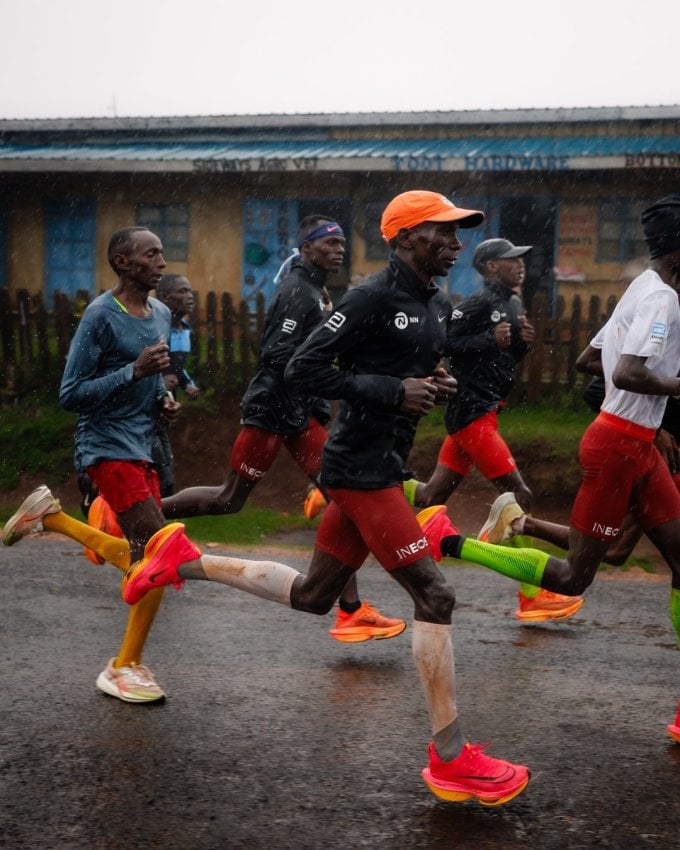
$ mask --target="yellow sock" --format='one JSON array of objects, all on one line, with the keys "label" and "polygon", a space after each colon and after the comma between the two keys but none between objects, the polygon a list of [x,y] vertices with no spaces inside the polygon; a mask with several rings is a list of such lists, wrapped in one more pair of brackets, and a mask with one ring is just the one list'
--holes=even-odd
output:
[{"label": "yellow sock", "polygon": [[124,637],[116,659],[114,663],[114,667],[128,666],[141,663],[143,648],[164,593],[165,588],[161,587],[151,591],[130,609],[128,620]]},{"label": "yellow sock", "polygon": [[48,514],[43,518],[42,523],[45,530],[61,533],[91,549],[122,571],[127,572],[130,565],[130,552],[128,540],[109,535],[74,518],[62,511],[61,511],[54,514]]}]

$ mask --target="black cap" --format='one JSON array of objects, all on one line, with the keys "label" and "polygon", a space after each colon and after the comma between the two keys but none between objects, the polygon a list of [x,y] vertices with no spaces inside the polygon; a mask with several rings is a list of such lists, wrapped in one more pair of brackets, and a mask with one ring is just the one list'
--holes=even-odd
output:
[{"label": "black cap", "polygon": [[485,263],[492,260],[522,257],[532,250],[533,246],[516,246],[507,239],[499,238],[492,238],[484,241],[479,244],[476,249],[473,258],[472,263],[475,269],[482,274]]}]

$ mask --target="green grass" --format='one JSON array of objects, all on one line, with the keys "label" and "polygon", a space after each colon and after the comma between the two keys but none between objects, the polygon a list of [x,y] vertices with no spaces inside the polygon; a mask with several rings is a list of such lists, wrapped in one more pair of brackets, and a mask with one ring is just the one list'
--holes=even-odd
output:
[{"label": "green grass", "polygon": [[6,408],[0,409],[0,445],[4,446],[0,459],[0,490],[11,490],[18,486],[22,476],[41,476],[49,486],[62,484],[73,470],[73,431],[76,417],[49,404]]},{"label": "green grass", "polygon": [[278,533],[299,530],[309,530],[310,524],[302,514],[284,514],[269,509],[259,508],[247,504],[239,513],[225,516],[213,516],[197,517],[184,520],[190,538],[201,543],[215,543],[249,545],[257,545],[267,540],[271,540],[271,536]]}]

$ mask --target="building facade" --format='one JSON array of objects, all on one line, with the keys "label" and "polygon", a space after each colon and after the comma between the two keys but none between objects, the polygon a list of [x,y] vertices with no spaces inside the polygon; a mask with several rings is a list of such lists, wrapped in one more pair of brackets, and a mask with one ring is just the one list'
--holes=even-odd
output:
[{"label": "building facade", "polygon": [[110,234],[122,225],[145,224],[158,233],[164,243],[168,270],[187,275],[200,295],[216,290],[253,303],[258,291],[270,298],[276,269],[294,247],[298,219],[316,211],[339,219],[349,240],[346,263],[336,282],[338,290],[383,266],[388,254],[379,232],[380,215],[389,198],[413,187],[441,191],[460,205],[485,210],[485,226],[462,234],[466,247],[444,288],[454,297],[466,296],[481,282],[469,263],[476,243],[494,235],[535,246],[528,263],[527,300],[541,292],[554,304],[558,296],[619,296],[629,275],[647,255],[639,223],[640,210],[651,200],[680,188],[680,106],[460,112],[29,120],[0,120],[0,286],[43,293],[49,307],[57,290],[72,295],[83,289],[93,296],[113,283],[105,252]]}]

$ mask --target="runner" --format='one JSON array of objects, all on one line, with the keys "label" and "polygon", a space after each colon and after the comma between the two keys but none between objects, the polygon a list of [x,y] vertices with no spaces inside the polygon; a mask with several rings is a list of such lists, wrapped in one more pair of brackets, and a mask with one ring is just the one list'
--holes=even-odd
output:
[{"label": "runner", "polygon": [[[517,366],[529,351],[536,332],[528,319],[520,297],[526,274],[525,256],[532,250],[532,246],[516,246],[507,239],[493,238],[479,243],[473,257],[473,267],[483,276],[483,288],[457,304],[453,314],[450,369],[458,384],[457,394],[447,406],[445,418],[447,433],[439,453],[436,468],[427,483],[411,479],[404,484],[408,501],[419,507],[437,506],[447,501],[475,466],[502,494],[511,490],[525,513],[531,510],[532,493],[522,477],[510,449],[499,432],[498,415],[515,384]],[[583,606],[583,598],[560,595],[522,583],[518,591],[519,607],[514,616],[525,622],[567,619]]]},{"label": "runner", "polygon": [[[168,520],[204,515],[232,514],[241,510],[252,492],[274,463],[281,449],[285,448],[311,481],[317,483],[321,467],[321,454],[328,435],[324,426],[330,419],[330,404],[309,392],[298,392],[285,385],[284,372],[290,359],[315,328],[324,321],[332,307],[326,284],[329,274],[337,273],[342,265],[346,241],[341,226],[327,215],[314,214],[302,219],[298,229],[298,252],[286,261],[288,272],[282,275],[266,315],[257,369],[241,401],[241,428],[231,452],[227,477],[222,485],[190,487],[162,500],[162,509]],[[334,639],[343,642],[357,642],[395,637],[404,631],[406,624],[403,620],[384,616],[368,602],[360,600],[356,578],[353,574],[339,597],[335,625],[329,632]]]},{"label": "runner", "polygon": [[254,564],[240,560],[203,555],[185,538],[181,523],[170,525],[148,543],[144,559],[132,569],[124,584],[124,599],[133,604],[160,584],[181,585],[186,578],[210,580],[237,587],[303,611],[320,614],[327,612],[349,579],[360,568],[370,551],[414,601],[413,652],[428,704],[433,737],[423,778],[434,793],[454,802],[474,798],[489,806],[510,800],[525,788],[530,776],[526,767],[487,756],[481,746],[468,744],[458,721],[451,628],[454,593],[426,550],[428,545],[404,496],[402,484],[405,463],[419,417],[430,412],[436,403],[446,403],[455,390],[455,382],[438,364],[447,354],[447,333],[453,309],[432,278],[447,275],[462,247],[457,235],[458,227],[474,227],[483,221],[483,213],[458,208],[442,195],[426,191],[410,191],[393,198],[382,216],[382,234],[394,253],[390,266],[349,291],[328,318],[300,347],[286,368],[286,379],[294,390],[340,400],[339,416],[324,449],[321,483],[332,500],[322,517],[308,575],[271,562]]},{"label": "runner", "polygon": [[[558,558],[533,549],[512,549],[464,537],[448,521],[445,506],[420,518],[431,548],[441,554],[482,564],[504,575],[561,593],[580,594],[590,585],[629,508],[671,568],[670,617],[680,644],[680,496],[668,466],[653,443],[669,397],[680,395],[680,305],[680,192],[658,200],[642,213],[642,226],[649,250],[650,266],[630,284],[608,321],[589,348],[601,348],[601,366],[607,392],[600,412],[580,442],[579,457],[584,476],[572,509],[566,558]],[[509,505],[486,528],[489,537],[499,535],[513,519]],[[680,741],[680,712],[667,731]],[[593,352],[586,349],[581,362],[598,361]]]}]

